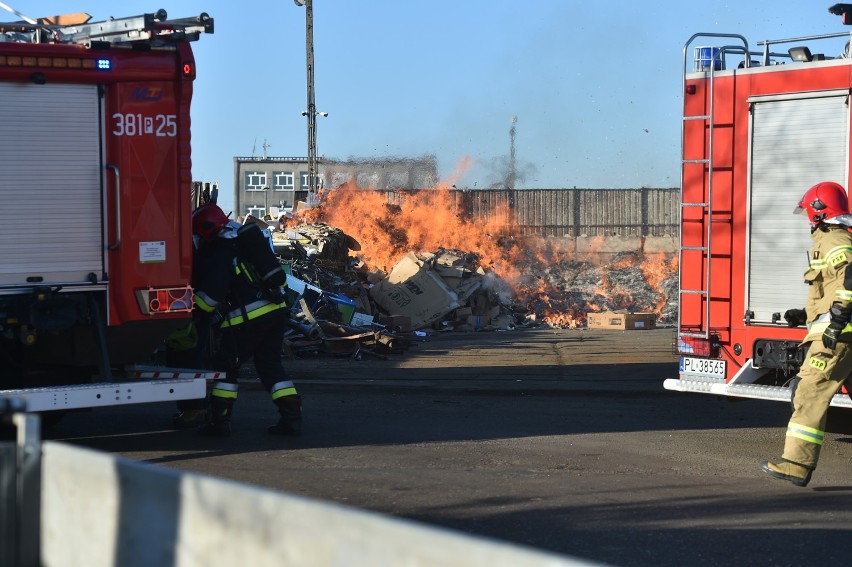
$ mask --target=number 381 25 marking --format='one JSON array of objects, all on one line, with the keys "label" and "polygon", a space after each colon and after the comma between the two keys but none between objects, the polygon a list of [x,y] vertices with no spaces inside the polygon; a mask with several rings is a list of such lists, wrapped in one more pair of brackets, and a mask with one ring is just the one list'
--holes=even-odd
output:
[{"label": "number 381 25 marking", "polygon": [[176,119],[176,115],[171,114],[167,115],[163,114],[158,114],[154,116],[147,116],[140,114],[132,114],[116,113],[112,115],[114,122],[112,134],[118,136],[138,136],[153,135],[159,137],[175,137],[177,133]]}]

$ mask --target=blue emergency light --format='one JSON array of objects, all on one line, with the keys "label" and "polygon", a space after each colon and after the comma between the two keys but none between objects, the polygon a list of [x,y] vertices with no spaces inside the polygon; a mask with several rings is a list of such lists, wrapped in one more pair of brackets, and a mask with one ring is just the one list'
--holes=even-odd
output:
[{"label": "blue emergency light", "polygon": [[97,62],[97,68],[100,70],[111,70],[111,60],[107,59],[98,59]]}]

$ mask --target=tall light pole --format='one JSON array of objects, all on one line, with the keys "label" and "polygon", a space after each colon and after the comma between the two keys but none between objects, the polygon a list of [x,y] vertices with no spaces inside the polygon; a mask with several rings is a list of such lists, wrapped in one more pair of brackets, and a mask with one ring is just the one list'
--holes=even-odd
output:
[{"label": "tall light pole", "polygon": [[308,199],[309,203],[313,202],[316,195],[317,160],[316,115],[317,117],[314,92],[314,60],[313,37],[313,0],[294,0],[296,5],[305,7],[306,11],[306,59],[307,81],[307,108],[302,114],[307,116],[308,171],[309,175],[308,186],[309,190]]}]

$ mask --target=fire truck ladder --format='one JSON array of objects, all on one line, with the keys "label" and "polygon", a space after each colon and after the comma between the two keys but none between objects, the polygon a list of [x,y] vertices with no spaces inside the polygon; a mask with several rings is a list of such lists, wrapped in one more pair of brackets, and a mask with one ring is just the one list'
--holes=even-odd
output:
[{"label": "fire truck ladder", "polygon": [[[681,205],[679,224],[681,228],[678,265],[682,271],[684,256],[684,252],[697,252],[701,254],[705,270],[702,289],[685,289],[680,276],[678,294],[681,307],[685,295],[698,295],[704,298],[704,314],[699,328],[693,331],[681,331],[681,308],[678,313],[678,337],[694,337],[710,340],[711,332],[710,323],[712,238],[714,217],[713,204],[714,160],[714,133],[716,127],[714,115],[714,92],[717,58],[724,62],[724,54],[728,52],[744,54],[744,66],[749,67],[751,62],[747,38],[737,34],[696,33],[684,45],[682,78],[683,86],[683,117],[681,137],[681,151],[682,163],[681,167],[680,200]],[[710,49],[710,62],[708,71],[708,102],[706,106],[707,113],[699,115],[688,115],[686,101],[686,83],[688,52],[690,46],[697,37],[734,38],[740,40],[744,46],[727,46],[718,48],[718,55],[715,48]],[[704,246],[684,246],[682,230],[683,215],[685,208],[699,208],[704,211],[705,223]],[[689,164],[705,164],[705,188],[706,202],[685,201],[684,196],[684,169]],[[706,154],[701,159],[684,159],[686,127],[688,121],[703,121],[707,132]]]},{"label": "fire truck ladder", "polygon": [[163,46],[180,42],[197,40],[201,33],[214,33],[214,20],[206,13],[201,13],[199,16],[169,20],[166,10],[160,9],[155,13],[88,23],[88,14],[83,15],[82,21],[71,24],[57,24],[48,19],[35,20],[27,17],[25,22],[0,23],[0,33],[13,34],[16,40],[37,43],[56,43],[85,45],[89,47],[102,45],[142,43]]}]

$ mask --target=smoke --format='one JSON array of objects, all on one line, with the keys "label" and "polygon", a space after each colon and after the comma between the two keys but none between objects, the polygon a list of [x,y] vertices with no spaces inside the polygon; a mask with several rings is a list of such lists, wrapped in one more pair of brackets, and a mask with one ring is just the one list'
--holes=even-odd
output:
[{"label": "smoke", "polygon": [[494,189],[516,189],[518,185],[524,184],[529,179],[533,177],[537,174],[537,169],[534,164],[529,162],[520,164],[513,164],[510,156],[498,156],[491,159],[484,163],[480,162],[486,171],[486,187]]},{"label": "smoke", "polygon": [[486,272],[482,279],[483,280],[482,287],[496,296],[501,304],[508,305],[512,303],[516,297],[515,291],[507,281],[503,279],[493,272]]}]

